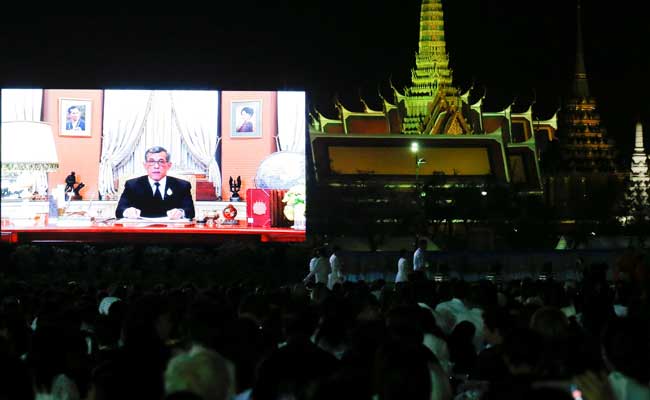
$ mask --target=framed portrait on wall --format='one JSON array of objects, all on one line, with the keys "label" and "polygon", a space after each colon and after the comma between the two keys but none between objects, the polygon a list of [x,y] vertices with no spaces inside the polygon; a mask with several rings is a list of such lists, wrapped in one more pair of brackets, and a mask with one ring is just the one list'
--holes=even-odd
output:
[{"label": "framed portrait on wall", "polygon": [[231,106],[231,129],[230,136],[234,138],[257,138],[262,137],[261,115],[262,111],[262,100],[250,100],[248,101],[232,101]]},{"label": "framed portrait on wall", "polygon": [[92,101],[87,99],[81,99],[59,98],[59,136],[75,136],[90,137],[91,133]]}]

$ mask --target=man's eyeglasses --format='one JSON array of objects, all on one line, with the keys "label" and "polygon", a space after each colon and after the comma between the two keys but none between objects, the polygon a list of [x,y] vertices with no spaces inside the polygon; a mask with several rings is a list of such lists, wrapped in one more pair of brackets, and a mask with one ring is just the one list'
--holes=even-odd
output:
[{"label": "man's eyeglasses", "polygon": [[159,166],[164,166],[168,163],[167,162],[166,160],[147,160],[146,163],[147,165],[152,166],[156,164]]}]

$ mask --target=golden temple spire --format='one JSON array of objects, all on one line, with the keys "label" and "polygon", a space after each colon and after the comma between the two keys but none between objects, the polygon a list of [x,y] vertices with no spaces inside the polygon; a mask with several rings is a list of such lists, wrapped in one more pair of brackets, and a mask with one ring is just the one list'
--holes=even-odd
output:
[{"label": "golden temple spire", "polygon": [[449,68],[449,64],[444,33],[444,26],[443,9],[441,0],[422,0],[420,16],[420,26],[418,50],[415,56],[415,67],[411,71],[411,85],[404,89],[406,114],[402,122],[402,129],[405,134],[421,134],[424,127],[424,122],[432,108],[432,104],[438,99],[445,99],[448,104],[455,104],[460,101],[459,92],[452,84],[452,72]]},{"label": "golden temple spire", "polygon": [[445,40],[443,10],[441,0],[422,0],[420,18],[420,26],[418,50],[415,56],[416,65],[412,72],[412,86],[409,91],[413,94],[434,95],[437,90],[444,88],[447,96],[457,95],[457,91],[452,85],[452,80]]}]

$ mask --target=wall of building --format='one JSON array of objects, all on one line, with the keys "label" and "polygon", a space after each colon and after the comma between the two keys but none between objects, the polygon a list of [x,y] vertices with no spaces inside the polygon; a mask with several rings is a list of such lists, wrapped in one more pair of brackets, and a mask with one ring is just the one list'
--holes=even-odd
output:
[{"label": "wall of building", "polygon": [[[235,179],[241,175],[242,184],[239,194],[243,198],[248,188],[255,188],[254,180],[260,163],[266,157],[277,150],[275,137],[277,136],[277,92],[269,92],[243,91],[239,92],[223,91],[222,95],[221,116],[221,130],[222,134],[221,149],[222,181],[223,188],[222,193],[224,199],[230,199],[229,180],[231,176]],[[241,101],[254,101],[261,100],[261,137],[233,137],[231,133],[233,122],[232,110],[235,106],[232,102]]]},{"label": "wall of building", "polygon": [[[97,199],[98,187],[99,165],[101,148],[103,109],[103,90],[51,90],[44,90],[43,109],[43,120],[52,124],[59,162],[59,170],[48,174],[48,184],[51,190],[60,184],[65,184],[65,178],[74,170],[78,182],[83,182],[86,186],[80,192],[84,199],[89,200],[93,198]],[[91,136],[71,136],[64,132],[66,111],[61,99],[90,100],[91,105],[89,122],[83,134]]]}]

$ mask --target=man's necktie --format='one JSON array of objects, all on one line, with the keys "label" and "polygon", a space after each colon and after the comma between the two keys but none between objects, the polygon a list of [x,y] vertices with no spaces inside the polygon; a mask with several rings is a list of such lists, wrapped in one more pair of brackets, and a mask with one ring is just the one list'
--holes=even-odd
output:
[{"label": "man's necktie", "polygon": [[160,184],[159,182],[155,182],[156,189],[155,190],[154,194],[154,198],[160,201],[164,200],[162,198],[162,197],[161,193],[159,189]]}]

